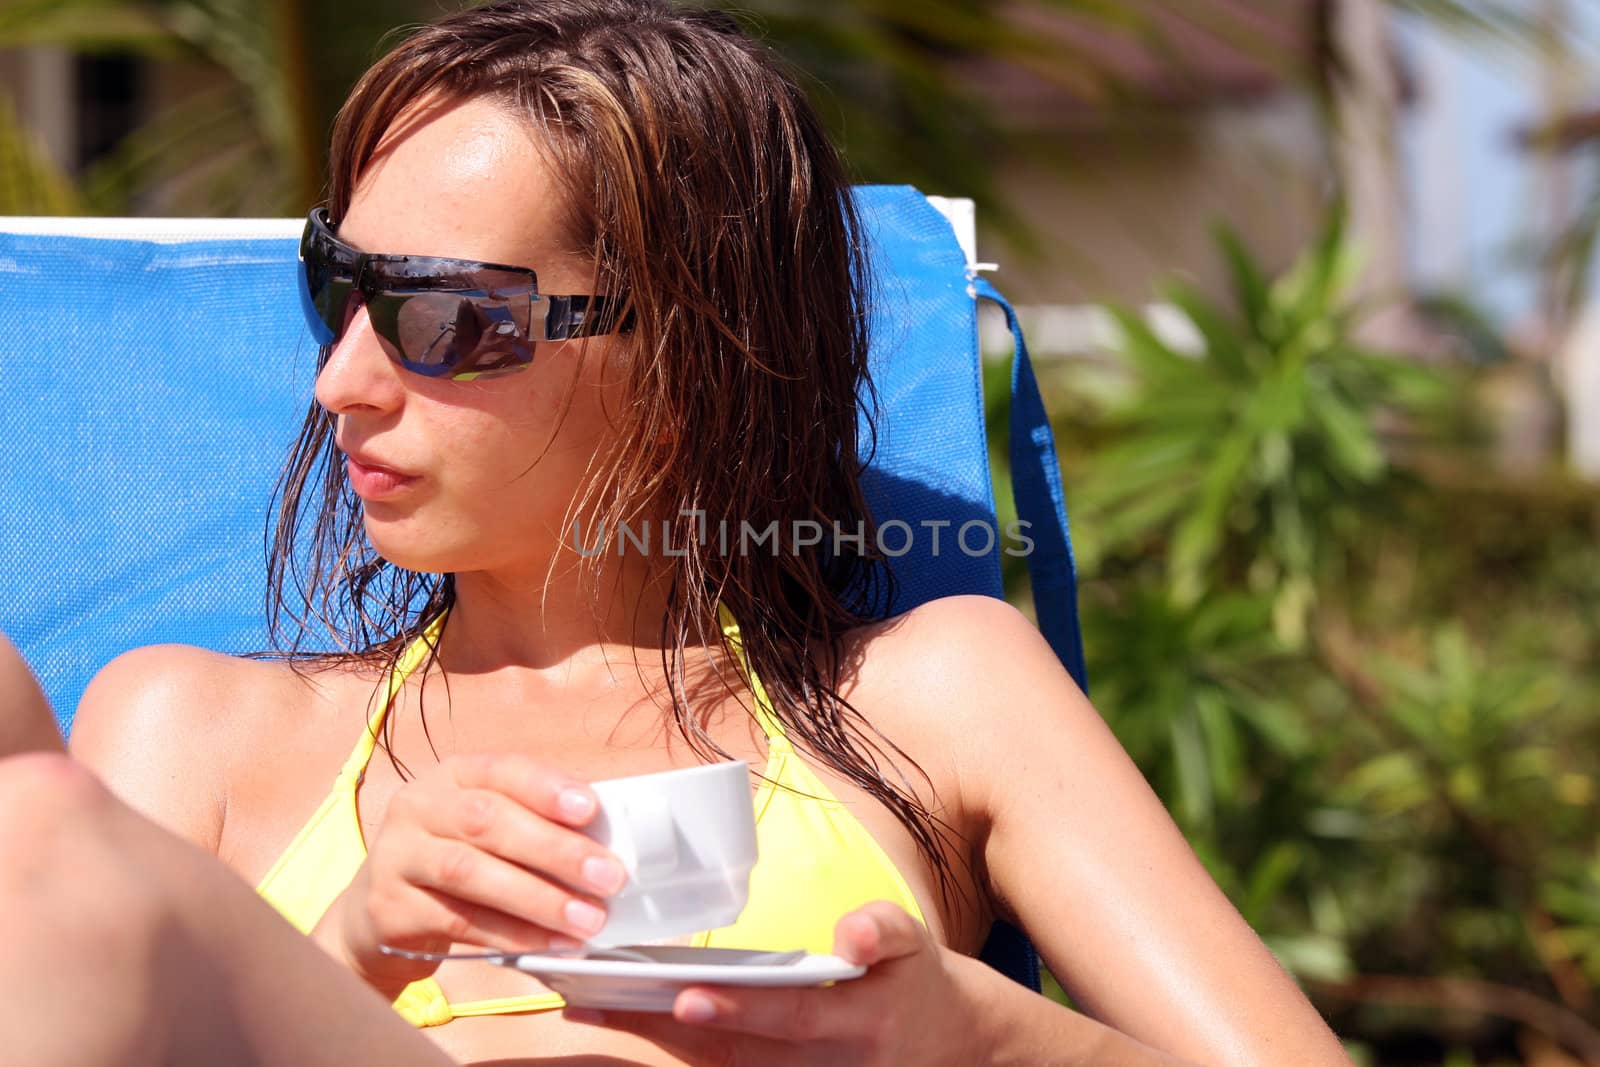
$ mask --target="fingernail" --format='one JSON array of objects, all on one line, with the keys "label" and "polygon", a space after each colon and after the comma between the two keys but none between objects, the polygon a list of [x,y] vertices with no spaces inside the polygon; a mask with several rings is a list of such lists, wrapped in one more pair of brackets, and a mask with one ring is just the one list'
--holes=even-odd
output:
[{"label": "fingernail", "polygon": [[678,1015],[682,1021],[699,1023],[709,1021],[716,1016],[716,1006],[710,999],[701,994],[691,992],[680,995],[678,1006]]},{"label": "fingernail", "polygon": [[564,908],[566,919],[570,924],[587,933],[597,932],[604,924],[606,919],[605,911],[587,902],[579,900],[570,900]]},{"label": "fingernail", "polygon": [[584,819],[594,811],[594,802],[584,791],[569,788],[560,793],[558,800],[558,805],[563,814],[569,818],[576,819]]},{"label": "fingernail", "polygon": [[626,870],[615,860],[603,857],[589,857],[583,861],[581,871],[584,881],[591,887],[603,894],[609,895],[620,889],[626,879]]}]

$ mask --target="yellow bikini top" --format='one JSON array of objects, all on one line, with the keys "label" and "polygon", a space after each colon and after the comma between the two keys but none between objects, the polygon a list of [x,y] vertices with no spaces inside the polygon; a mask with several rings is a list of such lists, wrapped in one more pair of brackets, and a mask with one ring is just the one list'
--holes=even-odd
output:
[{"label": "yellow bikini top", "polygon": [[[739,628],[730,614],[718,605],[723,631],[743,660],[769,750],[765,778],[754,798],[759,857],[752,874],[748,904],[734,924],[694,935],[691,945],[831,953],[834,925],[841,916],[870,901],[884,898],[898,903],[920,921],[925,921],[909,885],[877,842],[796,753],[771,709],[769,698],[744,657]],[[352,880],[366,856],[355,796],[386,714],[408,676],[423,662],[443,623],[438,619],[401,655],[388,681],[386,698],[340,772],[328,796],[262,880],[256,891],[299,929],[308,933]],[[409,985],[394,1002],[395,1009],[416,1027],[440,1025],[459,1017],[543,1011],[561,1008],[561,996],[550,993],[450,1004],[432,977]]]}]

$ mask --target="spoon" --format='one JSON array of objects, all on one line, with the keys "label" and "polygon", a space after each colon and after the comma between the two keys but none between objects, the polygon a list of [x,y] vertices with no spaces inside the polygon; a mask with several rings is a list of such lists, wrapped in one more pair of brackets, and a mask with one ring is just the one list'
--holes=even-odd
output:
[{"label": "spoon", "polygon": [[571,950],[553,950],[539,953],[529,952],[450,952],[442,953],[405,950],[382,944],[379,950],[387,955],[404,959],[432,962],[461,961],[465,960],[506,963],[531,955],[565,958],[570,957],[646,963],[656,962],[644,954],[623,948],[590,948]]},{"label": "spoon", "polygon": [[[643,953],[622,947],[592,947],[574,950],[561,950],[538,953],[528,952],[481,952],[447,953],[417,952],[384,945],[379,948],[384,954],[399,958],[431,962],[439,962],[468,960],[503,964],[512,963],[526,956],[557,958],[577,958],[593,960],[655,964],[661,962]],[[741,959],[738,966],[778,966],[794,962],[808,955],[804,949],[761,953]]]}]

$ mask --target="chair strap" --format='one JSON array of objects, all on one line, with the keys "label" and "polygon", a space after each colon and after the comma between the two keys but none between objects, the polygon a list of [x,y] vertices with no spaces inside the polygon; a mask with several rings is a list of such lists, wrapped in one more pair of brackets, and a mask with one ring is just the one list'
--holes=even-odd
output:
[{"label": "chair strap", "polygon": [[1009,448],[1013,489],[1018,517],[1033,545],[1026,558],[1039,628],[1066,669],[1086,694],[1088,685],[1078,613],[1076,568],[1071,546],[1062,481],[1054,438],[1016,314],[1009,302],[986,278],[978,277],[974,283],[977,295],[998,305],[1004,313],[1013,338],[1014,360],[1012,369]]},{"label": "chair strap", "polygon": [[[1039,627],[1052,649],[1080,687],[1088,692],[1076,595],[1076,570],[1071,548],[1061,476],[1052,432],[1016,313],[1004,296],[985,278],[973,279],[974,295],[995,302],[1004,312],[1014,343],[1009,430],[1011,475],[1017,513],[1033,545],[1027,561]],[[1040,960],[1024,933],[1007,922],[995,922],[979,956],[986,963],[1035,991],[1041,990]]]}]

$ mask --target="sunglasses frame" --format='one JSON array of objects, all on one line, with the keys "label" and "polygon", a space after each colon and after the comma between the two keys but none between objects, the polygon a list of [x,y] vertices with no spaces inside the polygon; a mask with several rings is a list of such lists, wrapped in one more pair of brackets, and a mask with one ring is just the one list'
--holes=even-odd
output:
[{"label": "sunglasses frame", "polygon": [[[380,297],[443,293],[503,300],[526,296],[531,305],[527,320],[532,333],[538,304],[545,305],[542,334],[518,339],[529,344],[608,334],[626,328],[612,299],[603,295],[544,294],[539,291],[536,272],[532,268],[453,258],[361,252],[337,237],[326,208],[318,207],[309,212],[299,248],[301,300],[307,323],[316,341],[325,348],[339,341],[357,302],[368,304]],[[453,372],[458,363],[424,364],[408,358],[399,339],[381,332],[387,356],[408,370],[427,376],[466,380],[512,373],[532,364],[531,349],[527,361],[486,371]],[[335,308],[323,309],[328,288],[338,282],[348,286]],[[324,273],[320,282],[313,281],[313,269]],[[339,327],[328,324],[335,310]]]}]

